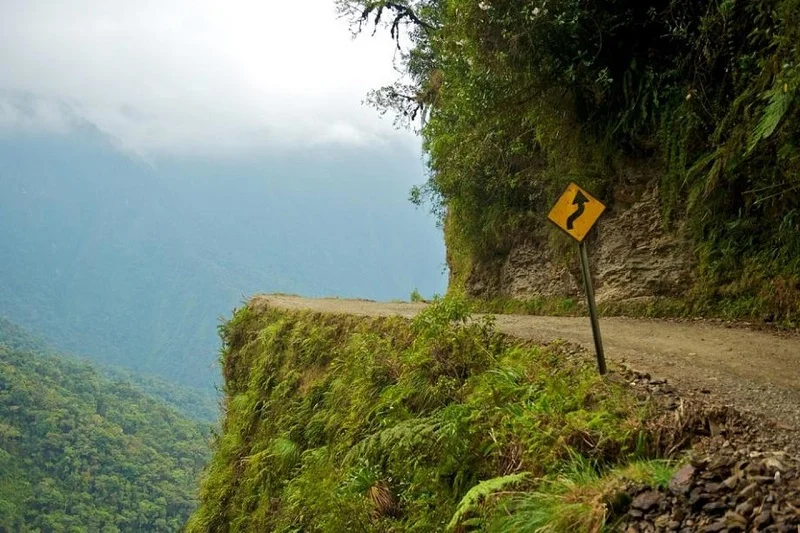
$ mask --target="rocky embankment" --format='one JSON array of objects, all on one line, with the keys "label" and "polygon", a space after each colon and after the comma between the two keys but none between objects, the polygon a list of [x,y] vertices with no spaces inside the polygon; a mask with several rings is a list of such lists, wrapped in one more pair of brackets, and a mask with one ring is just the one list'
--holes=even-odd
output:
[{"label": "rocky embankment", "polygon": [[799,460],[783,451],[769,452],[752,451],[745,447],[735,449],[729,444],[709,454],[698,454],[675,474],[665,491],[655,491],[646,487],[631,487],[629,493],[632,498],[624,530],[628,533],[645,533],[661,531],[702,532],[734,532],[757,531],[800,532],[800,479],[798,475]]},{"label": "rocky embankment", "polygon": [[681,446],[688,439],[695,440],[688,462],[677,471],[664,489],[658,490],[648,486],[634,485],[627,487],[626,497],[619,502],[626,517],[620,529],[626,533],[687,532],[746,532],[755,531],[800,532],[800,459],[797,455],[798,445],[793,434],[764,419],[742,414],[726,406],[715,405],[712,401],[686,403],[665,380],[652,378],[649,374],[625,368],[620,375],[642,395],[656,398],[666,411],[662,419],[666,435],[678,436],[669,446]]}]

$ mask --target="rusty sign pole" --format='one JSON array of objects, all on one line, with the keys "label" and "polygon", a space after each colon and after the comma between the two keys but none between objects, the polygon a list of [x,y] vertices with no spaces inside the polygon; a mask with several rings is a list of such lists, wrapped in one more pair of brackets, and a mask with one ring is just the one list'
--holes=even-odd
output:
[{"label": "rusty sign pole", "polygon": [[570,183],[555,204],[548,215],[548,219],[578,242],[583,280],[588,303],[599,372],[602,376],[607,373],[607,369],[598,318],[589,265],[587,247],[584,240],[586,236],[606,209],[605,205],[575,183]]},{"label": "rusty sign pole", "polygon": [[589,266],[587,247],[584,240],[579,243],[581,266],[585,291],[586,292],[597,359],[599,373],[605,376],[607,370],[602,340],[596,306],[595,299]]}]

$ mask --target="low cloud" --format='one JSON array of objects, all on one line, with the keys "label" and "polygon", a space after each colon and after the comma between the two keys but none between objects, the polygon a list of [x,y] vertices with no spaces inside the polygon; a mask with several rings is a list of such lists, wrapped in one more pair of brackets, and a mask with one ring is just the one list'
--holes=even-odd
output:
[{"label": "low cloud", "polygon": [[275,0],[177,0],[170,2],[147,0],[75,0],[67,3],[48,0],[6,0],[0,4],[0,132],[31,132],[66,133],[87,123],[104,133],[122,150],[146,156],[175,155],[229,156],[263,150],[336,143],[416,142],[410,134],[393,130],[392,123],[361,103],[369,89],[391,82],[396,77],[392,65],[394,45],[386,36],[364,36],[352,41],[346,23],[336,18],[332,0],[279,1]]}]

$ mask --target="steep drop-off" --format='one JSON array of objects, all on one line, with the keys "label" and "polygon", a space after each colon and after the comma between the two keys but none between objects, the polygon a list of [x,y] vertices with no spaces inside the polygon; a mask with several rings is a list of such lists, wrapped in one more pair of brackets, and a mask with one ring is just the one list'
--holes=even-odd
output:
[{"label": "steep drop-off", "polygon": [[599,378],[591,360],[564,345],[538,346],[501,335],[494,330],[491,319],[470,321],[463,301],[448,299],[435,303],[410,321],[400,317],[364,317],[296,311],[270,306],[267,299],[254,299],[223,327],[226,416],[201,488],[201,505],[190,521],[188,531],[427,531],[485,529],[517,532],[545,525],[588,531],[624,520],[630,502],[625,495],[631,486],[665,486],[675,467],[657,459],[680,450],[696,428],[686,410],[666,413],[659,399],[635,393],[624,380]]},{"label": "steep drop-off", "polygon": [[356,301],[310,301],[281,297],[255,297],[223,327],[226,416],[201,488],[201,506],[188,522],[188,532],[301,531],[636,531],[794,530],[800,523],[800,482],[796,442],[790,432],[717,403],[685,398],[663,379],[621,368],[601,379],[586,353],[562,342],[539,346],[497,333],[490,318],[470,319],[464,300],[449,298],[429,305],[372,304]]}]

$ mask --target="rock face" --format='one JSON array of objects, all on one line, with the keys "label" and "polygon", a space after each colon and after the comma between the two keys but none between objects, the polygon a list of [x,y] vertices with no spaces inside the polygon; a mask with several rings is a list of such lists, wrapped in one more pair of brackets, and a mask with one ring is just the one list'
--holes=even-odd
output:
[{"label": "rock face", "polygon": [[617,301],[634,298],[661,296],[681,296],[690,288],[693,281],[693,260],[689,241],[681,236],[681,229],[671,232],[666,231],[662,219],[661,205],[657,189],[650,189],[644,193],[640,199],[627,209],[612,212],[598,224],[595,252],[592,256],[596,281],[596,296],[599,301],[608,300]]},{"label": "rock face", "polygon": [[[638,194],[618,193],[590,239],[589,246],[597,301],[617,301],[666,296],[680,297],[692,286],[694,265],[690,242],[685,238],[680,228],[669,232],[664,226],[658,188],[654,184],[642,189]],[[543,237],[540,241],[527,241],[513,247],[506,257],[491,264],[483,264],[475,266],[466,282],[466,289],[472,295],[482,297],[502,296],[525,300],[536,297],[581,296],[581,277],[577,256],[559,258]]]}]

